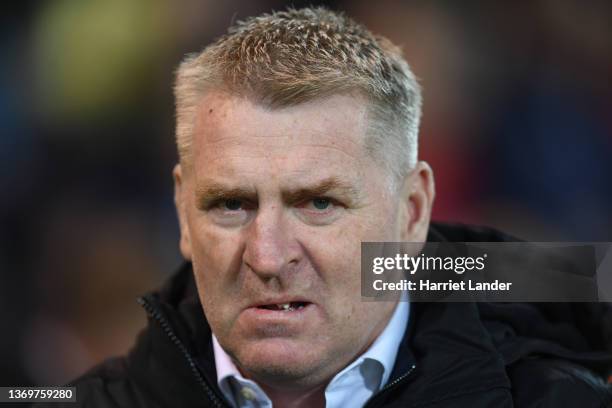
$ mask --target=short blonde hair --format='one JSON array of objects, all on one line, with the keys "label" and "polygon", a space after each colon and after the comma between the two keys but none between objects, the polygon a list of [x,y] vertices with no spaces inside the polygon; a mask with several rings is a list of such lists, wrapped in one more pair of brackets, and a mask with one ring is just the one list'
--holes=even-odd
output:
[{"label": "short blonde hair", "polygon": [[176,102],[176,139],[181,163],[189,162],[195,113],[199,100],[207,89],[215,89],[250,98],[273,109],[293,105],[337,93],[359,92],[369,102],[370,130],[365,147],[398,178],[403,176],[416,164],[418,131],[421,112],[421,90],[399,48],[383,37],[375,35],[345,15],[322,8],[302,8],[265,14],[244,20],[229,28],[227,33],[199,53],[188,55],[178,68],[174,90]]}]

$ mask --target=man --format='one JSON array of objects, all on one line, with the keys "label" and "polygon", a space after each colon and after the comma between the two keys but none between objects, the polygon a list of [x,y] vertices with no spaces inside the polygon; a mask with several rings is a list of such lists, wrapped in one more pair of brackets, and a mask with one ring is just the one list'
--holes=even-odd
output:
[{"label": "man", "polygon": [[[81,406],[170,407],[357,407],[408,406],[451,407],[526,406],[532,402],[538,406],[602,406],[610,400],[610,391],[601,377],[612,361],[602,345],[608,338],[588,322],[562,336],[555,321],[544,318],[547,310],[525,305],[432,304],[400,302],[363,302],[360,285],[360,243],[366,241],[487,241],[507,238],[491,230],[429,225],[435,186],[431,167],[417,159],[417,137],[422,99],[418,84],[397,47],[344,16],[322,9],[307,8],[263,15],[237,24],[227,35],[180,64],[176,79],[177,139],[180,161],[174,170],[176,204],[181,231],[180,250],[188,262],[161,291],[140,299],[152,319],[127,358],[110,360],[75,382]],[[592,316],[604,316],[604,306],[580,306]],[[559,334],[558,339],[533,332],[532,327]],[[575,313],[578,308],[567,305],[548,310]]]}]

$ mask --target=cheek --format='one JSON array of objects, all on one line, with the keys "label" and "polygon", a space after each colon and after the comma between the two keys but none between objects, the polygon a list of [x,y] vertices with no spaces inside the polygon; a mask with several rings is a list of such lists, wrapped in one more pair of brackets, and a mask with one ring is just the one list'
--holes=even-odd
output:
[{"label": "cheek", "polygon": [[215,321],[220,322],[231,321],[232,307],[228,299],[235,299],[239,291],[239,283],[237,277],[241,261],[241,239],[236,233],[222,233],[206,225],[192,224],[191,232],[192,248],[192,262],[200,298],[211,326],[215,326]]},{"label": "cheek", "polygon": [[303,241],[304,247],[308,249],[309,260],[322,283],[326,294],[326,302],[329,307],[329,313],[335,315],[337,319],[349,319],[355,304],[360,301],[361,288],[360,284],[361,280],[361,265],[360,254],[361,250],[360,231],[356,229],[338,228],[323,234],[322,231],[317,231],[307,237],[308,239]]},{"label": "cheek", "polygon": [[313,244],[312,257],[315,267],[319,272],[328,292],[327,301],[334,318],[335,324],[343,327],[347,330],[362,330],[367,331],[369,327],[375,325],[385,313],[387,307],[376,302],[361,301],[361,242],[372,241],[392,241],[394,236],[393,223],[394,218],[387,213],[377,212],[381,216],[363,216],[351,218],[336,230],[330,231],[323,240],[320,233],[310,238]]},{"label": "cheek", "polygon": [[195,219],[190,225],[190,231],[192,243],[192,251],[193,263],[201,266],[207,271],[206,276],[206,280],[217,280],[231,272],[236,263],[239,258],[242,240],[240,236],[236,231],[222,230],[206,223],[201,219]]},{"label": "cheek", "polygon": [[324,282],[326,311],[329,317],[327,330],[323,331],[319,335],[327,334],[329,344],[339,353],[349,350],[360,350],[368,344],[374,334],[378,333],[380,324],[388,315],[389,306],[383,302],[364,301],[361,296],[361,276],[360,241],[353,242],[345,237],[339,237],[334,245],[320,245],[320,251],[313,254],[313,260]]},{"label": "cheek", "polygon": [[302,234],[305,239],[304,246],[311,249],[310,253],[312,261],[330,290],[336,292],[343,292],[353,297],[361,297],[361,243],[369,241],[382,241],[389,240],[393,235],[389,222],[391,218],[386,214],[377,217],[373,214],[363,214],[361,215],[351,215],[337,226],[328,230],[318,230],[310,231],[308,235]]}]

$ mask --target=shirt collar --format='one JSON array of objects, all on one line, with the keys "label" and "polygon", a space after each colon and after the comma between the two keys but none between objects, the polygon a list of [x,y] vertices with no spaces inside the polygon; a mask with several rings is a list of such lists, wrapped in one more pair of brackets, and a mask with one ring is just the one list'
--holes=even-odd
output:
[{"label": "shirt collar", "polygon": [[393,369],[396,359],[398,350],[408,323],[410,303],[404,295],[396,307],[394,312],[386,327],[365,353],[360,356],[350,365],[339,373],[341,373],[359,361],[373,360],[381,364],[383,368],[383,374],[380,383],[380,387],[384,386],[387,382]]}]

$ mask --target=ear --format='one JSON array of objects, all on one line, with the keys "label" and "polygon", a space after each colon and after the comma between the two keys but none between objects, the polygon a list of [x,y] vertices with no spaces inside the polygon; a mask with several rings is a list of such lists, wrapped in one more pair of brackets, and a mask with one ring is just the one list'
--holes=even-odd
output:
[{"label": "ear", "polygon": [[402,201],[404,205],[404,218],[401,227],[401,240],[412,242],[424,242],[427,237],[433,203],[435,196],[435,188],[433,172],[430,166],[425,161],[420,161],[406,177],[401,190],[402,197]]},{"label": "ear", "polygon": [[180,250],[183,256],[186,260],[191,261],[192,253],[190,235],[187,221],[185,191],[182,172],[181,165],[177,164],[173,170],[174,185],[175,189],[174,196],[174,200],[177,212],[180,230]]}]

